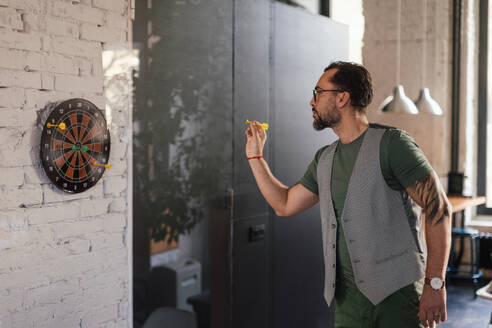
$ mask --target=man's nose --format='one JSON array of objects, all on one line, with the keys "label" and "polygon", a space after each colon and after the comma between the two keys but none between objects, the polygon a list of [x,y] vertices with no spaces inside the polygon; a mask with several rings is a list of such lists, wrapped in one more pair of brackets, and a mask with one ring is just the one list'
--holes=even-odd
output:
[{"label": "man's nose", "polygon": [[315,101],[314,103],[314,99],[312,96],[310,102],[311,107],[314,107]]}]

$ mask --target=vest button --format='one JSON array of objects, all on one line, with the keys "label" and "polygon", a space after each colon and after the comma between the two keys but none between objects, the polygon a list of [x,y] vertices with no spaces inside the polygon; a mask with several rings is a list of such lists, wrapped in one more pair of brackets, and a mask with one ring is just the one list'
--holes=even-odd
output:
[{"label": "vest button", "polygon": [[332,224],[332,228],[335,229],[336,227],[336,225],[334,224]]},{"label": "vest button", "polygon": [[336,247],[335,244],[332,244],[332,248],[335,248]]},{"label": "vest button", "polygon": [[334,269],[336,266],[335,262],[332,266]]},{"label": "vest button", "polygon": [[335,288],[335,283],[334,284],[333,282],[332,287]]},{"label": "vest button", "polygon": [[363,282],[365,281],[361,280],[357,283],[365,283]]},{"label": "vest button", "polygon": [[350,239],[349,242],[352,243],[355,241],[352,239]]},{"label": "vest button", "polygon": [[361,261],[359,260],[354,260],[354,263],[359,263]]}]

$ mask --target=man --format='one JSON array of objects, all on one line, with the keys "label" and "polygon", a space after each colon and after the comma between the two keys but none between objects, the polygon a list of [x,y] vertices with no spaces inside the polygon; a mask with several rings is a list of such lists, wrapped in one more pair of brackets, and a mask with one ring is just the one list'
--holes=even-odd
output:
[{"label": "man", "polygon": [[[328,305],[334,298],[335,310],[335,328],[368,327],[433,327],[446,319],[446,291],[444,281],[451,240],[451,208],[437,175],[411,137],[402,130],[369,123],[365,111],[372,99],[372,86],[369,72],[361,65],[345,62],[334,62],[327,67],[315,87],[311,101],[315,129],[332,128],[340,140],[320,149],[299,183],[289,188],[274,177],[262,155],[267,133],[255,122],[247,128],[246,155],[261,193],[279,216],[292,216],[320,202],[325,273],[324,297]],[[425,235],[422,227],[422,208],[425,216]]]}]

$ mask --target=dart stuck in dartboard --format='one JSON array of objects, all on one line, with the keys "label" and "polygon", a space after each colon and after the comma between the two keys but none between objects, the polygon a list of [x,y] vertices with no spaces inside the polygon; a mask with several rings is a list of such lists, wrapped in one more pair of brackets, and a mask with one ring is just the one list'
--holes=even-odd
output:
[{"label": "dart stuck in dartboard", "polygon": [[54,185],[67,193],[77,193],[85,191],[95,185],[102,176],[106,169],[110,169],[109,159],[110,147],[110,135],[104,115],[93,103],[84,99],[74,98],[60,103],[52,110],[44,123],[41,138],[40,150],[41,162],[45,172]]}]

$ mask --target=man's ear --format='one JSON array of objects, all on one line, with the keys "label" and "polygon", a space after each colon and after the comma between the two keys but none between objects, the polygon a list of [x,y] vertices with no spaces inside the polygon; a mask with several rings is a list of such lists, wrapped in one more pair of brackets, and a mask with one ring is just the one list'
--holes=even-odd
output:
[{"label": "man's ear", "polygon": [[350,93],[346,91],[339,93],[337,99],[338,105],[342,108],[349,104],[350,104]]}]

